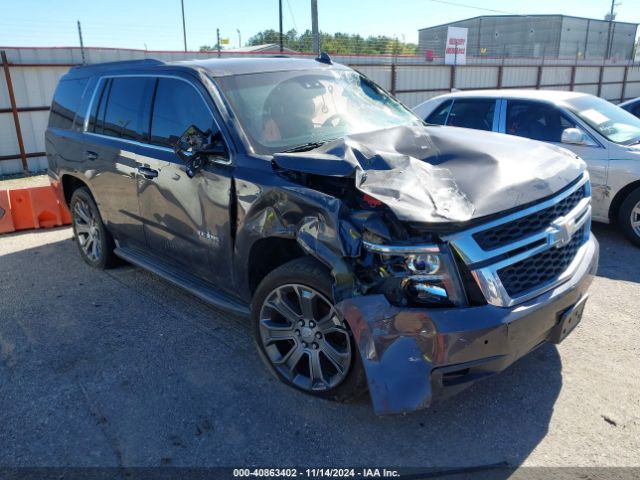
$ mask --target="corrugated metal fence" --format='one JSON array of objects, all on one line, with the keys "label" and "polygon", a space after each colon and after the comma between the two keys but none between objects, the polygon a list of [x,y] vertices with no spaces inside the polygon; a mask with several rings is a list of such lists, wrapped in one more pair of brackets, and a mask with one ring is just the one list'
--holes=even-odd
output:
[{"label": "corrugated metal fence", "polygon": [[[571,63],[534,64],[529,60],[510,59],[507,63],[450,66],[439,64],[417,64],[414,58],[355,56],[340,56],[337,61],[350,65],[387,89],[408,106],[413,106],[431,97],[448,92],[453,88],[464,89],[523,88],[579,91],[596,95],[615,102],[640,96],[640,70],[638,66],[614,64],[597,65],[587,61]],[[46,170],[44,135],[48,119],[48,111],[58,79],[71,67],[81,63],[81,53],[79,48],[4,48],[1,53],[3,74],[0,74],[0,176]],[[164,61],[215,57],[216,53],[186,52],[154,52],[120,49],[90,48],[84,50],[87,63],[150,58],[156,58]]]}]

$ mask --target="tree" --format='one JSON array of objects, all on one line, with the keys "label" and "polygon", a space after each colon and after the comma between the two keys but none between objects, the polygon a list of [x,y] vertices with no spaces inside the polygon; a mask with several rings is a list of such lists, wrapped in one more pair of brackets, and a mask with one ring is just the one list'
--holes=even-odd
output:
[{"label": "tree", "polygon": [[[404,43],[395,38],[384,36],[370,36],[364,39],[361,35],[339,32],[332,34],[320,32],[320,39],[321,49],[331,54],[373,54],[396,55],[416,55],[417,45],[412,43]],[[312,53],[312,31],[306,30],[300,35],[294,28],[283,34],[283,45],[292,50],[307,53]],[[280,33],[272,29],[268,29],[258,33],[249,39],[248,45],[279,44],[280,40]]]}]

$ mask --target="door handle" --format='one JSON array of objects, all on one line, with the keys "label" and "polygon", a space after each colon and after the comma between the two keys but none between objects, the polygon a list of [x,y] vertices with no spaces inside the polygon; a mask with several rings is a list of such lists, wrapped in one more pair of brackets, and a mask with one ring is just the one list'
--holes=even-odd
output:
[{"label": "door handle", "polygon": [[89,160],[93,161],[97,159],[98,158],[98,154],[96,152],[92,151],[85,151],[85,157]]},{"label": "door handle", "polygon": [[138,168],[137,166],[137,171],[143,176],[148,179],[152,179],[157,177],[158,175],[158,171],[145,166],[139,166]]}]

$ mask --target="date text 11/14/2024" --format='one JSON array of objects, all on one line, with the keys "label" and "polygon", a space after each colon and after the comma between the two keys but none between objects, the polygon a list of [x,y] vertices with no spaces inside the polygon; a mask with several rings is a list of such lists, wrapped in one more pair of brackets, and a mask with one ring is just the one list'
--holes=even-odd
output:
[{"label": "date text 11/14/2024", "polygon": [[309,468],[305,469],[289,468],[243,468],[233,470],[233,476],[236,478],[248,477],[249,478],[294,478],[298,477],[303,478],[387,478],[400,477],[399,471],[395,470],[383,468],[363,468],[359,469],[347,468]]}]

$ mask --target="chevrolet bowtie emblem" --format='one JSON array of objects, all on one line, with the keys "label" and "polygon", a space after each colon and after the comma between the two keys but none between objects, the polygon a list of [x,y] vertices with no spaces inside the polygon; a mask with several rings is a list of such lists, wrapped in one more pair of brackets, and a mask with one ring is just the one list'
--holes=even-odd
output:
[{"label": "chevrolet bowtie emblem", "polygon": [[549,235],[551,245],[557,248],[563,247],[569,244],[571,240],[572,236],[574,232],[572,227],[572,223],[567,221],[563,218],[555,220],[551,225]]}]

